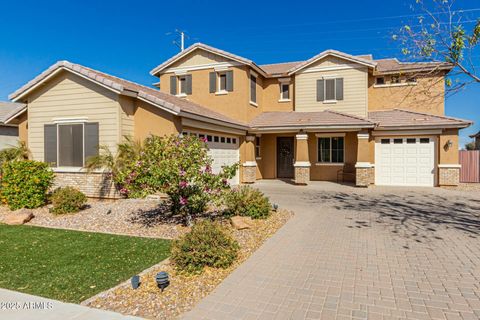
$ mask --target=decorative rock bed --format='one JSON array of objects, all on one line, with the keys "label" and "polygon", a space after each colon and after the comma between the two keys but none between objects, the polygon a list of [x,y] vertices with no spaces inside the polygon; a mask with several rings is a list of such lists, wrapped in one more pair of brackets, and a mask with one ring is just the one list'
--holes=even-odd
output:
[{"label": "decorative rock bed", "polygon": [[[109,200],[103,201],[90,199],[87,205],[87,208],[79,212],[70,214],[57,215],[50,213],[47,207],[40,208],[31,210],[35,217],[26,224],[47,227],[118,234],[169,239],[176,238],[189,230],[189,228],[182,226],[177,217],[170,217],[164,214],[165,210],[161,201],[156,200],[138,199],[122,199],[114,201]],[[0,222],[4,221],[11,212],[6,206],[0,206]]]},{"label": "decorative rock bed", "polygon": [[[85,301],[82,304],[92,307],[110,310],[126,314],[155,319],[173,319],[192,309],[195,304],[212,291],[238,266],[250,256],[266,240],[285,224],[292,215],[290,211],[280,210],[271,215],[267,220],[252,220],[251,225],[248,229],[237,230],[225,222],[227,228],[228,226],[234,237],[239,243],[241,247],[238,258],[232,266],[226,269],[220,269],[206,268],[201,275],[188,276],[179,274],[175,271],[174,267],[168,260],[145,271],[141,275],[141,285],[137,290],[132,289],[129,281]],[[160,271],[167,271],[170,276],[170,285],[162,294],[154,281],[155,274]]]}]

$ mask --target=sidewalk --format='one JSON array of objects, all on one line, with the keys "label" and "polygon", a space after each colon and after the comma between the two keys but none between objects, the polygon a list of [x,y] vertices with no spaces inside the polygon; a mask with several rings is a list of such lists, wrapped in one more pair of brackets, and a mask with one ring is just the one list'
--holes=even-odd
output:
[{"label": "sidewalk", "polygon": [[62,320],[66,319],[83,320],[129,320],[142,319],[137,317],[127,316],[117,313],[83,306],[40,297],[4,289],[0,289],[0,319],[19,320],[34,320],[38,319],[47,320]]}]

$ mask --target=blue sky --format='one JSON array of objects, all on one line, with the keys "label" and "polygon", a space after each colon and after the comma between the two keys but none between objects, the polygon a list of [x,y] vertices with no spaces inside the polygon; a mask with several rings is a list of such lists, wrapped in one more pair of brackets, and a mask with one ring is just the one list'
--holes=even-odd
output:
[{"label": "blue sky", "polygon": [[[177,52],[178,48],[172,42],[176,37],[166,34],[178,28],[186,30],[190,37],[187,44],[200,41],[248,58],[262,64],[306,59],[325,49],[331,48],[354,54],[372,53],[375,58],[394,57],[402,58],[399,45],[390,39],[392,34],[401,26],[411,21],[412,5],[415,0],[395,1],[274,1],[122,1],[11,1],[2,3],[0,14],[0,100],[7,100],[8,94],[12,92],[58,60],[67,60],[145,84],[151,84],[156,80],[148,74],[151,69]],[[462,144],[469,141],[467,135],[480,130],[480,84],[470,87],[448,99],[446,105],[446,115],[471,119],[476,122],[474,126],[461,131]],[[455,7],[463,9],[480,8],[480,2],[473,0],[458,0]],[[480,17],[480,10],[469,14],[469,18]],[[474,63],[480,67],[480,55]]]}]

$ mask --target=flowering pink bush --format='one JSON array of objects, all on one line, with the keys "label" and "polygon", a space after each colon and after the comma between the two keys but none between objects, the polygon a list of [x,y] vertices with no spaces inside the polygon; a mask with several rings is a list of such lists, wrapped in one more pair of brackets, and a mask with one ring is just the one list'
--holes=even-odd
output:
[{"label": "flowering pink bush", "polygon": [[158,192],[165,192],[170,196],[172,212],[184,214],[188,222],[192,215],[203,212],[209,202],[217,200],[223,190],[230,188],[228,181],[235,175],[238,165],[226,167],[218,174],[212,173],[212,159],[208,156],[206,142],[194,136],[179,137],[175,136],[163,137],[151,136],[144,141],[139,152],[131,153],[130,158],[122,163],[122,167],[114,171],[114,178],[120,192],[126,196],[133,198],[143,197]]}]

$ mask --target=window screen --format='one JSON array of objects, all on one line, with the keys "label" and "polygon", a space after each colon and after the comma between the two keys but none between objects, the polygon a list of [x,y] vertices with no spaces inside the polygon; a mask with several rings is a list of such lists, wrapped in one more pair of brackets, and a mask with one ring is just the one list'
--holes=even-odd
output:
[{"label": "window screen", "polygon": [[281,84],[281,99],[286,100],[290,99],[289,98],[289,84]]},{"label": "window screen", "polygon": [[58,152],[59,166],[76,167],[83,167],[83,124],[74,124],[72,125],[58,125]]},{"label": "window screen", "polygon": [[327,79],[325,82],[325,94],[326,100],[335,100],[335,79]]},{"label": "window screen", "polygon": [[252,75],[250,77],[250,92],[251,96],[250,97],[250,101],[256,103],[256,77]]}]

